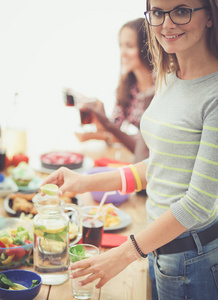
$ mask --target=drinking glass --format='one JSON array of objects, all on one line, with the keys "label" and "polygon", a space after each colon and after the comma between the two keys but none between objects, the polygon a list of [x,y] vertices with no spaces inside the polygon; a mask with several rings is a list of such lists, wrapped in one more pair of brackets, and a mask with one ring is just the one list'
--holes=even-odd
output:
[{"label": "drinking glass", "polygon": [[93,121],[93,115],[91,111],[85,110],[82,109],[83,104],[89,103],[89,104],[93,105],[96,100],[95,98],[89,98],[73,90],[69,89],[65,89],[64,92],[64,102],[66,106],[74,106],[78,109],[79,109],[81,125],[91,124]]},{"label": "drinking glass", "polygon": [[104,228],[104,225],[106,213],[106,209],[101,209],[100,213],[97,216],[96,214],[98,207],[99,206],[85,206],[81,208],[83,213],[83,234],[82,239],[83,243],[91,244],[97,246],[95,247],[99,247],[101,246],[102,236]]},{"label": "drinking glass", "polygon": [[[99,254],[99,250],[96,246],[88,244],[82,244],[80,245],[74,245],[70,247],[69,252],[70,261],[71,263],[85,259]],[[84,286],[80,286],[78,283],[82,280],[84,280],[87,276],[86,274],[85,276],[71,279],[72,293],[74,298],[82,300],[90,299],[92,296],[94,292],[94,282],[88,283],[88,284]],[[78,247],[78,246],[83,247],[84,251],[80,254],[77,250],[75,255],[72,253],[73,248]]]}]

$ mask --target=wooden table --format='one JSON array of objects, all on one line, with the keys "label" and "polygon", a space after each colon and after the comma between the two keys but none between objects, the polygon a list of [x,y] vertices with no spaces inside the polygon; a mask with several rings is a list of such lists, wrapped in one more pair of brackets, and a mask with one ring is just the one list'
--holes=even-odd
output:
[{"label": "wooden table", "polygon": [[[119,274],[108,282],[100,289],[95,289],[95,292],[91,300],[151,300],[150,283],[148,272],[148,261],[147,259],[143,261],[135,261]],[[145,207],[146,197],[132,193],[127,200],[118,207],[131,216],[132,220],[131,224],[125,228],[116,231],[116,233],[128,236],[131,233],[136,233],[142,229],[146,224],[146,214]],[[50,286],[42,285],[40,292],[34,300],[61,300],[59,299],[71,300],[76,299],[72,296],[70,279],[62,285]],[[81,195],[83,205],[92,204],[96,204],[92,198],[90,193],[85,193]],[[4,199],[0,197],[0,215],[6,217],[11,217],[4,209]],[[132,157],[128,152],[124,150],[123,162]],[[33,267],[21,267],[25,269],[33,270]],[[109,249],[103,247],[101,251],[106,251]],[[43,178],[47,175],[41,174]],[[109,151],[114,151],[110,147]],[[107,151],[103,156],[107,156]],[[110,152],[109,158],[112,156]],[[119,150],[123,152],[123,149]]]}]

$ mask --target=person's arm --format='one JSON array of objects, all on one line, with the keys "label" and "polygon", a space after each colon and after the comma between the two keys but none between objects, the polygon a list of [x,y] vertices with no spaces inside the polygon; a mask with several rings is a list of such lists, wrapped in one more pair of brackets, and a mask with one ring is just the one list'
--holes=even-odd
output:
[{"label": "person's arm", "polygon": [[92,139],[99,140],[103,140],[107,142],[108,142],[109,138],[108,133],[107,131],[98,131],[94,132],[86,132],[82,133],[80,132],[76,132],[74,133],[77,138],[78,138],[80,142],[82,142]]},{"label": "person's arm", "polygon": [[[101,129],[100,136],[103,138],[102,139],[106,141],[111,140],[111,134],[131,152],[134,153],[137,141],[137,135],[129,135],[124,132],[120,130],[119,126],[116,124],[110,121],[107,117],[104,110],[102,102],[98,100],[97,99],[94,105],[86,104],[82,106],[81,110],[91,111],[94,116],[94,119],[98,119],[96,120],[102,125],[105,130],[105,132]],[[89,136],[91,137],[86,136],[86,140],[89,139],[94,138],[95,134]],[[97,123],[95,120],[94,123],[95,123],[97,128],[98,128]],[[98,133],[97,135],[96,133],[96,137],[98,137]],[[83,136],[79,138],[83,139]],[[97,139],[101,139],[101,138],[97,138]]]},{"label": "person's arm", "polygon": [[[99,280],[96,286],[97,288],[101,288],[104,284],[123,270],[131,263],[136,260],[133,250],[129,242],[125,242],[120,246],[112,249],[93,258],[74,263],[70,265],[70,269],[74,271],[73,275],[70,276],[76,278],[86,275],[90,274],[85,280],[81,280],[81,285],[85,285],[95,280]],[[171,241],[185,231],[187,229],[181,225],[175,218],[172,214],[170,210],[169,210],[146,228],[135,236],[135,238],[141,250],[146,254],[154,250]],[[78,271],[74,270],[81,269]]]},{"label": "person's arm", "polygon": [[[78,268],[86,268],[74,273],[74,277],[77,277],[88,274],[92,274],[85,280],[81,283],[86,284],[96,279],[101,279],[97,285],[98,288],[104,285],[109,280],[116,275],[136,259],[129,242],[126,242],[118,247],[110,250],[93,258],[82,261],[71,265],[71,269],[75,270]],[[89,191],[104,191],[121,190],[122,183],[119,171],[104,172],[90,175],[82,175],[66,168],[62,167],[51,174],[43,181],[42,185],[49,183],[57,184],[59,187],[59,195],[63,194],[66,191],[73,191],[76,193],[83,193]],[[136,240],[142,251],[146,254],[167,243],[186,230],[175,218],[169,210],[151,225],[146,228],[135,236]],[[146,188],[147,183],[145,177],[146,169],[146,165],[144,162],[140,162],[135,165],[141,179],[142,184],[142,188]]]},{"label": "person's arm", "polygon": [[[56,184],[59,188],[59,195],[63,194],[67,191],[71,191],[75,193],[82,193],[94,191],[112,191],[121,190],[122,184],[121,178],[119,170],[108,172],[104,172],[93,174],[85,175],[87,174],[80,174],[69,169],[65,167],[62,167],[52,173],[42,182],[41,186],[48,183]],[[142,184],[142,188],[146,188],[147,183],[145,177],[146,169],[146,165],[144,162],[140,162],[135,165],[138,171]]]}]

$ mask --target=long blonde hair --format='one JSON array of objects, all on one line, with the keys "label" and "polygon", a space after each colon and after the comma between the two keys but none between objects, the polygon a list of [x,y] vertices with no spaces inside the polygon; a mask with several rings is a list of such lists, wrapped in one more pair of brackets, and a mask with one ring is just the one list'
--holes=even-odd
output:
[{"label": "long blonde hair", "polygon": [[[149,48],[152,56],[152,60],[155,68],[157,72],[156,85],[156,91],[158,86],[160,87],[162,80],[166,80],[166,74],[177,71],[179,67],[177,58],[175,54],[169,54],[165,51],[156,38],[151,27],[146,23],[146,27],[148,39]],[[200,0],[204,6],[207,6],[212,19],[213,25],[211,28],[208,28],[207,35],[207,42],[208,48],[213,55],[218,58],[218,4],[218,0]],[[147,10],[151,9],[150,8],[150,0],[146,0]]]}]

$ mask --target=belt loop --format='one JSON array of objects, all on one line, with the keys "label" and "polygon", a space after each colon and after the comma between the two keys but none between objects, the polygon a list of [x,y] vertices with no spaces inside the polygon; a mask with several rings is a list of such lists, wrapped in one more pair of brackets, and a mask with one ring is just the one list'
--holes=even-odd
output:
[{"label": "belt loop", "polygon": [[157,257],[158,255],[157,250],[155,250],[152,252],[153,256],[153,257]]},{"label": "belt loop", "polygon": [[196,231],[191,231],[191,234],[193,238],[196,245],[198,251],[198,255],[202,254],[203,252],[202,245],[200,240]]}]

